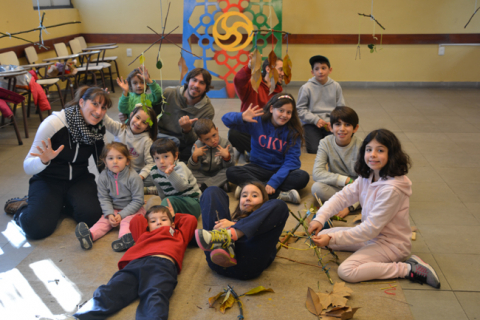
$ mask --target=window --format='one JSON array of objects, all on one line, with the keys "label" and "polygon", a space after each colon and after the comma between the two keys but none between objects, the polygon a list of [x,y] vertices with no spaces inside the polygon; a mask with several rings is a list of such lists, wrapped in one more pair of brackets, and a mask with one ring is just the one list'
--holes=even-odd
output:
[{"label": "window", "polygon": [[38,11],[38,6],[40,6],[40,9],[44,10],[45,9],[50,9],[69,8],[73,8],[73,6],[71,2],[71,0],[32,0],[33,8]]}]

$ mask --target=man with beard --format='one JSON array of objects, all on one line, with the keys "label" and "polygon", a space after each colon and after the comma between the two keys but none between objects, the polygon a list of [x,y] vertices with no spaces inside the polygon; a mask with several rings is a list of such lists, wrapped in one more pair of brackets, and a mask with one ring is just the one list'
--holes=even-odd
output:
[{"label": "man with beard", "polygon": [[[251,80],[251,61],[253,54],[252,52],[249,56],[249,62],[235,75],[234,82],[236,92],[241,101],[241,112],[244,112],[250,105],[255,106],[264,107],[271,97],[278,93],[282,92],[282,86],[284,74],[283,67],[283,60],[278,58],[276,62],[276,68],[278,72],[279,78],[274,91],[270,94],[270,88],[271,84],[269,74],[270,70],[268,58],[263,61],[262,68],[262,82],[261,82],[257,93],[252,87]],[[249,154],[251,147],[250,135],[231,129],[228,134],[228,139],[240,154],[238,155],[245,154],[245,161],[249,163]]]},{"label": "man with beard", "polygon": [[[193,129],[193,125],[196,120],[204,118],[213,120],[215,112],[212,104],[210,100],[206,95],[210,88],[212,78],[209,72],[202,68],[195,68],[187,74],[185,86],[169,87],[165,89],[164,94],[166,101],[163,105],[163,115],[158,121],[159,138],[170,138],[176,143],[179,149],[179,159],[184,162],[187,162],[191,155],[191,150],[193,145],[198,138]],[[160,107],[154,107],[157,115],[161,112]]]}]

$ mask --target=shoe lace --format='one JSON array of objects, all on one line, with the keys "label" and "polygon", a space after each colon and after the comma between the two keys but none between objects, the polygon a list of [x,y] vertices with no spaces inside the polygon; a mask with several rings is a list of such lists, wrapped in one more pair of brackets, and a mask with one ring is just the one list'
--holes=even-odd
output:
[{"label": "shoe lace", "polygon": [[417,265],[416,264],[415,269],[413,272],[413,267],[412,265],[412,270],[410,273],[410,279],[412,282],[416,282],[422,284],[426,283],[428,271],[427,268],[421,265]]},{"label": "shoe lace", "polygon": [[229,251],[228,248],[230,247],[231,243],[231,239],[230,235],[227,231],[226,229],[221,229],[219,230],[212,230],[212,241],[211,239],[212,244],[215,243],[221,243],[221,247],[229,252],[229,254],[232,255]]}]

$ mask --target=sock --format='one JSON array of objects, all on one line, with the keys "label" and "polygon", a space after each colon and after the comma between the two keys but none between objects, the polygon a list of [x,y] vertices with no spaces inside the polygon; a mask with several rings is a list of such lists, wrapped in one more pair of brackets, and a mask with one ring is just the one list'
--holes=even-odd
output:
[{"label": "sock", "polygon": [[231,238],[233,241],[237,241],[238,239],[237,233],[236,230],[237,229],[232,228],[228,229],[228,230],[231,236]]},{"label": "sock", "polygon": [[412,269],[412,265],[408,263],[407,264],[407,272],[405,276],[405,278],[409,278],[410,276],[411,271]]}]

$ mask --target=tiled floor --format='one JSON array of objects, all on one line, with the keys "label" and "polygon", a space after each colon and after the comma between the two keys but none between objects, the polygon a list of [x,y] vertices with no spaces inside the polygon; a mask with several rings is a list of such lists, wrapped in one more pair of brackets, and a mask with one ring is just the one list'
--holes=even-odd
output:
[{"label": "tiled floor", "polygon": [[[370,130],[382,127],[389,129],[397,135],[414,162],[409,176],[413,183],[413,193],[410,204],[411,223],[419,229],[417,240],[413,242],[413,252],[419,255],[436,269],[442,281],[442,290],[435,290],[427,286],[402,282],[405,294],[415,319],[476,319],[480,318],[480,241],[480,126],[480,91],[472,89],[390,88],[376,89],[344,88],[344,95],[348,105],[356,110],[360,118],[360,128],[357,134],[363,138]],[[29,120],[30,138],[24,140],[24,146],[18,146],[12,127],[0,129],[0,160],[2,164],[0,175],[0,203],[4,203],[8,198],[26,195],[29,177],[23,171],[23,161],[29,149],[39,123],[39,118],[33,114]],[[10,270],[32,252],[37,242],[28,242],[10,221],[11,217],[1,213],[0,218],[0,273]],[[213,99],[216,110],[215,121],[223,137],[227,135],[227,131],[220,118],[225,112],[238,110],[240,101],[236,100]],[[298,87],[290,87],[285,90],[297,96]],[[116,107],[108,112],[115,119],[117,114]],[[304,168],[311,171],[310,161],[304,161]],[[114,95],[116,102],[120,93]],[[18,122],[22,120],[18,111]],[[54,109],[60,109],[55,103]]]}]

